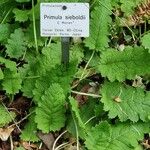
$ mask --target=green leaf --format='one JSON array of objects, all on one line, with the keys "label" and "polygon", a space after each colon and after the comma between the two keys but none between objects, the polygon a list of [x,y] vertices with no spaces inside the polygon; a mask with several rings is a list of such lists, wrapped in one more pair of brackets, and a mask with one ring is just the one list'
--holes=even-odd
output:
[{"label": "green leaf", "polygon": [[[26,30],[25,33],[25,41],[26,45],[30,48],[34,47],[35,48],[34,34],[34,30],[32,22]],[[45,38],[41,37],[40,34],[40,25],[39,21],[34,22],[37,24],[35,24],[36,26],[36,34],[37,42],[38,46],[43,46],[44,47],[45,42]],[[32,19],[32,14],[31,17]],[[39,10],[39,7],[38,8]]]},{"label": "green leaf", "polygon": [[125,16],[128,16],[133,14],[135,9],[142,1],[143,0],[125,0],[127,1],[123,0],[120,0],[121,5],[121,9],[124,13]]},{"label": "green leaf", "polygon": [[10,39],[8,39],[8,44],[6,46],[7,50],[6,51],[10,57],[14,58],[18,58],[22,56],[26,50],[24,39],[24,32],[23,34],[22,29],[17,29],[14,31],[15,32],[11,34]]},{"label": "green leaf", "polygon": [[144,48],[140,47],[126,47],[124,51],[120,51],[109,49],[105,52],[104,51],[101,55],[100,66],[99,64],[98,69],[101,73],[103,77],[109,77],[107,78],[111,81],[117,80],[119,81],[123,81],[126,79],[134,79],[136,75],[142,75],[149,74],[150,72],[150,68],[149,64],[150,60],[150,54]]},{"label": "green leaf", "polygon": [[143,121],[147,121],[150,114],[150,100],[149,102],[150,96],[150,92],[145,92],[143,89],[139,88],[135,88],[125,85],[120,84],[122,83],[114,82],[112,83],[106,82],[103,86],[101,90],[102,98],[101,100],[104,105],[104,109],[105,111],[109,111],[109,118],[114,118],[118,116],[120,120],[121,121],[125,121],[128,119],[133,120],[131,121],[136,122],[140,119]]},{"label": "green leaf", "polygon": [[33,113],[29,118],[29,120],[25,126],[23,131],[22,129],[22,132],[20,136],[20,137],[23,141],[27,141],[38,142],[39,140],[40,139],[36,136],[37,130],[37,125],[34,120],[35,116]]},{"label": "green leaf", "polygon": [[0,67],[0,80],[4,78],[3,72],[2,71]]},{"label": "green leaf", "polygon": [[71,108],[75,116],[78,121],[79,126],[84,129],[85,129],[85,125],[82,120],[80,116],[80,109],[79,111],[77,100],[76,100],[72,97],[70,97],[69,100],[70,100]]},{"label": "green leaf", "polygon": [[145,34],[142,38],[141,41],[143,46],[147,49],[148,49],[150,53],[150,41],[149,43],[150,39],[150,33],[147,33],[149,34]]},{"label": "green leaf", "polygon": [[85,46],[89,47],[91,49],[98,50],[96,51],[106,50],[104,49],[108,47],[109,38],[108,40],[109,30],[109,24],[111,24],[111,17],[110,19],[111,11],[111,0],[101,0],[99,6],[95,8],[94,9],[91,14],[91,20],[90,33],[90,37],[85,39],[84,44],[85,42]]},{"label": "green leaf", "polygon": [[9,37],[11,32],[10,29],[10,25],[8,24],[0,24],[0,36],[1,34],[0,38],[0,42],[6,42],[6,41]]},{"label": "green leaf", "polygon": [[0,64],[4,64],[6,68],[10,69],[10,71],[17,71],[16,63],[13,61],[11,61],[2,57],[0,57]]},{"label": "green leaf", "polygon": [[24,22],[28,20],[28,12],[30,11],[26,10],[22,10],[15,8],[14,10],[13,8],[13,12],[15,15],[15,21]]},{"label": "green leaf", "polygon": [[50,85],[54,83],[58,83],[63,89],[65,95],[67,95],[70,91],[70,86],[71,82],[73,79],[73,77],[76,72],[76,64],[75,66],[74,62],[70,62],[69,66],[68,66],[67,70],[65,69],[63,65],[56,65],[55,68],[53,68],[45,73],[45,75],[41,75],[40,78],[39,77],[37,81],[36,79],[35,87],[34,91],[33,89],[34,99],[36,101],[40,101],[42,96],[47,88],[49,88]]},{"label": "green leaf", "polygon": [[[95,126],[96,120],[94,118],[95,114],[94,110],[96,103],[95,99],[93,99],[91,98],[90,100],[86,102],[87,103],[81,106],[83,107],[78,106],[76,100],[73,98],[71,97],[69,98],[72,104],[71,105],[73,113],[75,117],[74,118],[76,122],[78,132],[78,134],[80,138],[85,140],[86,134],[86,133],[90,131],[92,126]],[[74,136],[76,136],[76,132],[77,132],[76,130],[74,121],[72,116],[71,114],[68,120],[67,118],[67,130]]]},{"label": "green leaf", "polygon": [[111,125],[106,122],[101,122],[100,124],[92,128],[90,132],[88,132],[88,136],[87,136],[85,144],[88,149],[89,150],[107,150],[105,149],[112,150],[132,150],[138,146],[138,141],[143,139],[144,133],[150,132],[149,131],[149,124],[143,123],[140,122],[136,124],[126,123],[119,123],[115,125]]},{"label": "green leaf", "polygon": [[78,44],[76,44],[72,46],[70,50],[70,60],[73,61],[78,61],[76,62],[80,63],[84,57],[84,53],[83,52],[84,48],[80,45]]},{"label": "green leaf", "polygon": [[4,90],[9,94],[13,94],[13,95],[17,93],[18,93],[21,88],[22,79],[20,78],[20,74],[16,72],[13,72],[7,69],[5,69],[4,72],[4,79],[2,83],[3,89]]},{"label": "green leaf", "polygon": [[[35,88],[35,84],[37,80],[41,80],[39,78],[47,75],[44,74],[48,73],[46,74],[48,75],[51,74],[50,71],[56,65],[60,64],[61,62],[60,57],[61,59],[61,50],[60,52],[61,47],[60,42],[57,43],[52,43],[50,47],[44,47],[42,50],[42,54],[38,55],[37,57],[33,58],[34,56],[30,58],[29,59],[28,66],[24,67],[24,69],[26,73],[26,80],[23,81],[23,85],[22,90],[24,94],[24,96],[26,96],[30,98],[33,97],[33,91],[29,90]],[[46,84],[48,84],[47,89],[50,85],[49,82],[46,81]],[[43,82],[48,78],[44,78],[44,81],[41,82]],[[51,78],[56,78],[57,77],[53,77]],[[51,80],[53,79],[49,79]],[[39,86],[38,88],[40,88]],[[38,93],[37,95],[39,95]],[[45,89],[44,90],[45,92]],[[41,96],[40,97],[41,99]],[[36,98],[37,100],[37,97]]]},{"label": "green leaf", "polygon": [[0,117],[1,115],[0,123],[0,127],[2,127],[11,122],[12,122],[12,121],[15,117],[16,116],[15,113],[10,111],[8,114],[7,110],[1,105],[0,106]]},{"label": "green leaf", "polygon": [[65,96],[63,92],[63,90],[59,84],[55,84],[55,83],[48,88],[43,96],[42,95],[41,101],[38,102],[38,106],[36,110],[36,114],[35,121],[37,124],[38,129],[42,130],[45,133],[49,133],[47,132],[59,130],[65,125],[65,119],[66,121],[65,114]]}]

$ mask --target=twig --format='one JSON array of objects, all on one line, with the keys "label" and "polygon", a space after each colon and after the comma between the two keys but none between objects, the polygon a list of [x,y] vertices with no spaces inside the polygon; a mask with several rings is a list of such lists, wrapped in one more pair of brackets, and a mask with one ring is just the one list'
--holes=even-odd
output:
[{"label": "twig", "polygon": [[65,143],[64,143],[58,146],[58,148],[57,146],[55,150],[60,150],[69,145],[71,144],[67,144],[69,143],[67,142]]},{"label": "twig", "polygon": [[102,97],[99,95],[93,94],[80,92],[76,91],[72,91],[74,90],[70,91],[75,94],[87,96],[99,98],[97,97]]},{"label": "twig", "polygon": [[64,132],[59,135],[56,139],[53,144],[52,150],[55,150],[56,145],[58,140],[68,131],[66,129]]},{"label": "twig", "polygon": [[14,150],[13,145],[12,135],[10,135],[10,142],[11,150]]},{"label": "twig", "polygon": [[95,53],[95,51],[93,51],[93,52],[85,67],[84,68],[84,69],[80,78],[80,82],[82,80],[85,73],[84,73],[87,68],[89,65],[89,64],[91,61]]},{"label": "twig", "polygon": [[3,106],[9,115],[12,120],[13,120],[14,124],[15,126],[16,124],[16,126],[21,133],[21,130],[18,125],[15,121],[14,119],[8,110],[4,103],[2,103]]},{"label": "twig", "polygon": [[[23,118],[19,121],[14,123],[15,124],[13,124],[8,127],[11,127],[15,125],[18,127],[18,123],[19,124],[23,121],[27,119],[30,115],[34,113],[34,111],[30,113]],[[21,131],[21,130],[20,129],[20,131]]]}]

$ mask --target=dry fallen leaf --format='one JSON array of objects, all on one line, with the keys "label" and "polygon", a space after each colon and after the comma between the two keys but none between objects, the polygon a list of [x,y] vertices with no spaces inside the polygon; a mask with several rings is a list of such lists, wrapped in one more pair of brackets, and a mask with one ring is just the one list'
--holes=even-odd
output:
[{"label": "dry fallen leaf", "polygon": [[51,133],[45,134],[41,132],[38,132],[38,136],[43,142],[47,147],[49,150],[53,149],[52,148],[52,146],[55,140],[53,134]]},{"label": "dry fallen leaf", "polygon": [[0,139],[3,141],[7,141],[10,135],[14,129],[14,127],[9,127],[5,128],[0,128]]}]

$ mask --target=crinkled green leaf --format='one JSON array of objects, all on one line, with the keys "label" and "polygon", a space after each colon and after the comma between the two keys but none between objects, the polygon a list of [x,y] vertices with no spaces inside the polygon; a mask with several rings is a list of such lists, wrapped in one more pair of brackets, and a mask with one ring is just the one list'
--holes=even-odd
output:
[{"label": "crinkled green leaf", "polygon": [[54,83],[57,83],[63,88],[65,96],[66,95],[70,92],[70,86],[71,82],[73,79],[73,77],[76,72],[76,64],[73,63],[75,62],[70,62],[69,67],[68,65],[67,71],[63,65],[57,65],[53,68],[45,73],[45,75],[41,75],[40,78],[39,77],[37,81],[36,79],[35,88],[33,91],[34,97],[35,102],[36,101],[40,101],[41,97],[44,93],[47,88],[49,88],[50,85]]},{"label": "crinkled green leaf", "polygon": [[37,125],[34,120],[35,116],[33,113],[29,118],[29,120],[22,131],[21,136],[20,134],[20,138],[24,141],[28,141],[37,142],[39,141],[39,139],[36,134],[37,132]]},{"label": "crinkled green leaf", "polygon": [[76,44],[72,46],[70,50],[70,60],[73,61],[78,61],[76,62],[80,63],[84,57],[84,53],[83,52],[84,48],[80,45],[78,44]]},{"label": "crinkled green leaf", "polygon": [[134,150],[138,145],[138,141],[143,139],[144,133],[150,132],[149,131],[149,127],[150,127],[148,123],[144,123],[140,122],[135,124],[127,123],[119,123],[115,125],[111,125],[106,122],[101,122],[100,124],[92,128],[90,132],[86,133],[88,134],[85,144],[88,149],[89,150]]},{"label": "crinkled green leaf", "polygon": [[5,89],[6,93],[10,94],[14,94],[13,95],[17,93],[18,93],[21,88],[22,79],[20,78],[20,74],[16,72],[13,72],[7,69],[5,69],[4,72],[4,78],[2,83],[3,89],[4,91]]},{"label": "crinkled green leaf", "polygon": [[0,118],[1,116],[0,123],[0,127],[2,127],[11,122],[12,122],[12,121],[15,117],[16,116],[15,113],[10,111],[8,114],[7,110],[3,107],[5,106],[0,105]]},{"label": "crinkled green leaf", "polygon": [[0,24],[0,36],[1,34],[0,38],[0,42],[5,42],[3,41],[7,42],[6,41],[9,37],[11,32],[10,29],[10,25],[8,24]]},{"label": "crinkled green leaf", "polygon": [[101,73],[103,77],[109,77],[107,78],[111,81],[117,80],[119,81],[123,81],[126,79],[134,79],[136,75],[145,75],[150,73],[150,64],[149,66],[150,59],[150,55],[148,52],[148,51],[141,47],[126,47],[124,51],[120,51],[109,49],[101,54],[100,65],[99,63],[98,69]]},{"label": "crinkled green leaf", "polygon": [[[42,50],[42,54],[38,55],[36,58],[32,58],[31,56],[28,66],[24,67],[25,68],[21,71],[25,70],[27,79],[23,81],[23,85],[22,90],[25,96],[30,97],[30,98],[33,97],[33,94],[31,90],[29,89],[34,89],[35,87],[35,83],[40,77],[45,75],[47,71],[49,71],[56,65],[61,63],[61,59],[60,61],[61,56],[61,52],[60,50],[61,46],[59,42],[57,44],[53,43],[52,43],[50,47],[44,47]],[[50,85],[48,84],[48,88]],[[48,83],[49,83],[50,82],[46,82]]]},{"label": "crinkled green leaf", "polygon": [[134,88],[130,86],[124,85],[118,82],[114,82],[112,83],[106,82],[103,86],[101,90],[102,98],[101,100],[104,105],[104,109],[105,111],[109,111],[109,115],[108,113],[109,118],[114,118],[118,116],[120,120],[121,121],[125,121],[128,119],[133,120],[131,121],[136,122],[140,119],[143,121],[147,121],[150,114],[150,92],[145,92],[143,89],[139,88]]},{"label": "crinkled green leaf", "polygon": [[150,41],[149,43],[150,39],[150,33],[147,33],[149,34],[145,34],[142,38],[141,41],[143,46],[147,49],[148,49],[150,53]]},{"label": "crinkled green leaf", "polygon": [[15,62],[8,59],[6,59],[2,57],[0,57],[0,64],[4,64],[6,68],[10,69],[10,71],[16,71],[17,70],[16,63]]},{"label": "crinkled green leaf", "polygon": [[111,24],[111,17],[110,19],[111,11],[111,0],[103,0],[99,1],[99,6],[98,6],[91,12],[91,16],[90,37],[85,39],[84,44],[85,42],[85,46],[89,47],[90,49],[94,49],[98,51],[105,50],[106,47],[108,47],[108,43],[109,41],[108,37],[109,33],[109,24]]},{"label": "crinkled green leaf", "polygon": [[7,50],[6,51],[9,56],[13,58],[18,58],[22,56],[26,50],[24,39],[24,34],[22,30],[23,29],[17,29],[14,31],[15,32],[11,34],[10,39],[8,39],[8,44],[6,46]]},{"label": "crinkled green leaf", "polygon": [[15,15],[15,21],[24,22],[28,20],[28,12],[30,11],[26,10],[22,10],[15,8],[14,10],[13,8],[13,12]]},{"label": "crinkled green leaf", "polygon": [[4,64],[6,68],[10,69],[12,71],[16,71],[16,63],[7,59],[6,59],[2,57],[0,57],[0,64]]},{"label": "crinkled green leaf", "polygon": [[49,133],[47,132],[59,130],[65,125],[65,119],[66,121],[65,114],[65,96],[63,90],[59,84],[56,84],[54,83],[46,90],[44,95],[42,96],[41,101],[38,102],[38,106],[36,110],[36,114],[35,121],[37,124],[38,129],[42,130],[45,133]]}]

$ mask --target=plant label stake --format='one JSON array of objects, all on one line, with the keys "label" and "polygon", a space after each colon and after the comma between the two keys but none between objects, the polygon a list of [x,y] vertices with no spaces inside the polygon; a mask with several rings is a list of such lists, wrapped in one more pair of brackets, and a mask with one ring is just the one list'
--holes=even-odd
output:
[{"label": "plant label stake", "polygon": [[61,39],[61,43],[62,49],[61,47],[62,51],[62,54],[61,63],[65,65],[66,67],[69,63],[69,53],[70,41],[70,37],[62,37]]},{"label": "plant label stake", "polygon": [[70,41],[70,37],[88,37],[89,35],[89,4],[87,3],[41,3],[40,8],[40,28],[41,36],[46,37],[61,37],[61,43],[62,53],[61,62],[65,65],[67,65],[69,62],[69,53]]}]

